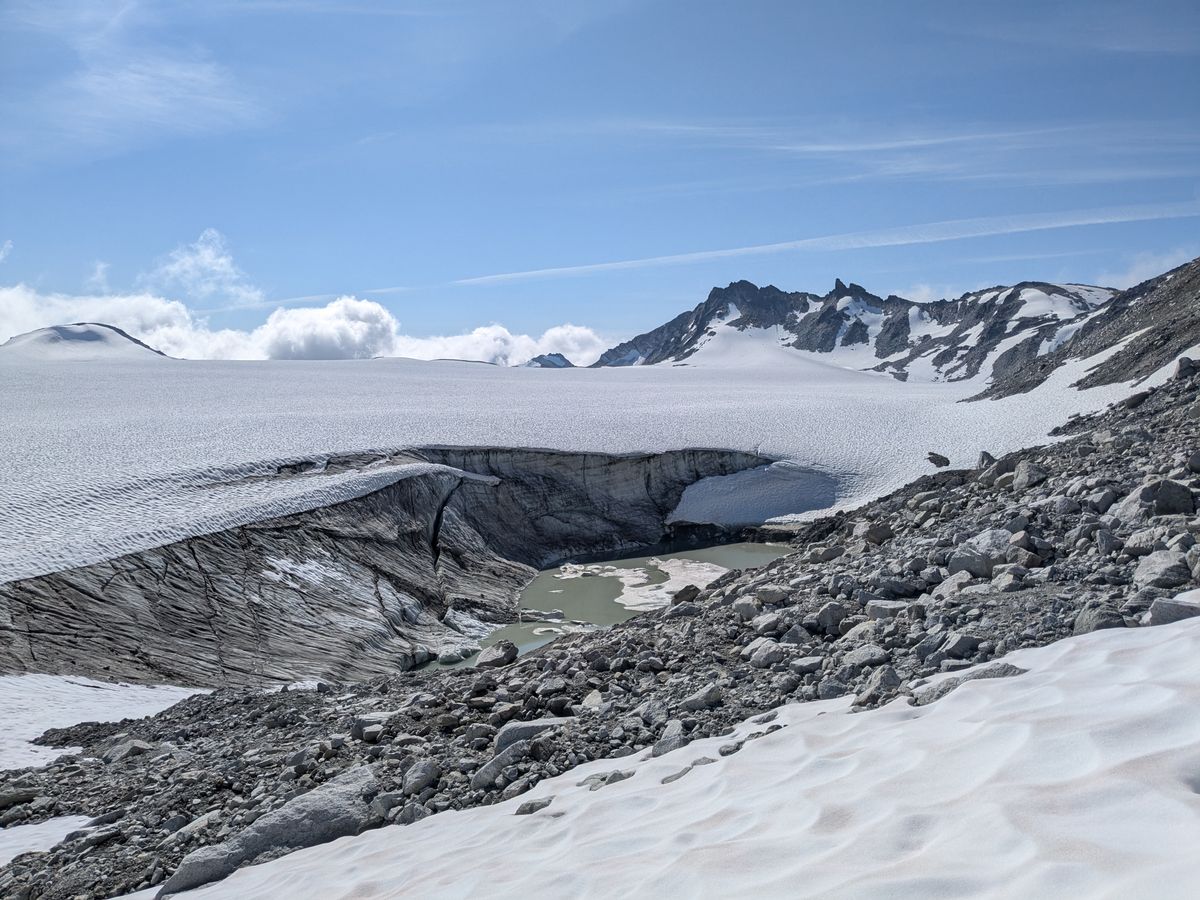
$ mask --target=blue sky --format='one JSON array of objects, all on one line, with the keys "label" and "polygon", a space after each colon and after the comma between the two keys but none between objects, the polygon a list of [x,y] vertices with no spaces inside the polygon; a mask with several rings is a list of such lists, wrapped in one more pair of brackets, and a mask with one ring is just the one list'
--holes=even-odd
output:
[{"label": "blue sky", "polygon": [[457,334],[493,322],[530,335],[569,321],[613,339],[644,330],[699,302],[711,286],[742,278],[790,289],[828,290],[835,276],[920,299],[1028,278],[1125,283],[1200,254],[1200,7],[1194,3],[725,2],[348,3],[260,0],[241,2],[61,4],[10,0],[0,12],[0,257],[0,284],[22,286],[27,305],[75,297],[151,295],[186,304],[193,326],[233,331],[258,328],[277,306],[316,309],[343,295],[382,304],[408,336]]}]

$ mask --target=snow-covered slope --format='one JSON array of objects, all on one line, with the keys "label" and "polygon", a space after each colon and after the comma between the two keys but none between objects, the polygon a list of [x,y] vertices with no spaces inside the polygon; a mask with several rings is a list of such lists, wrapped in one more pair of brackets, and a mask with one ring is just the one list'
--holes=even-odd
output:
[{"label": "snow-covered slope", "polygon": [[[744,280],[713,291],[703,303],[656,329],[618,345],[601,356],[595,367],[665,364],[705,366],[739,363],[739,353],[762,359],[765,350],[781,348],[841,367],[885,372],[901,380],[959,380],[1005,374],[993,369],[1000,355],[1012,345],[1031,338],[1048,343],[1044,353],[1111,299],[1115,292],[1099,287],[1029,282],[965,294],[958,299],[919,303],[895,296],[879,298],[858,285],[838,282],[824,297],[806,293],[785,293],[772,286],[760,288]],[[743,338],[733,342],[728,333],[735,332]]]},{"label": "snow-covered slope", "polygon": [[[984,403],[958,403],[977,388],[973,383],[902,383],[880,373],[840,368],[812,355],[771,347],[780,364],[742,364],[711,368],[663,366],[553,370],[405,360],[254,362],[173,361],[154,356],[115,365],[66,366],[36,361],[10,362],[0,378],[0,451],[7,467],[0,485],[0,582],[44,574],[193,536],[364,495],[412,474],[411,464],[388,462],[405,447],[439,445],[542,448],[617,453],[708,447],[751,452],[794,463],[770,475],[768,516],[856,504],[906,483],[929,469],[928,450],[947,454],[955,466],[972,465],[982,449],[998,453],[1039,442],[1071,413],[1097,408],[1132,391],[1121,383],[1081,394],[1066,387],[1087,371],[1088,361],[1066,365],[1033,394]],[[334,454],[360,454],[356,466],[324,466]],[[713,507],[691,491],[695,509]],[[814,495],[813,472],[827,485]],[[738,508],[737,522],[755,511]]]},{"label": "snow-covered slope", "polygon": [[1200,342],[1200,258],[1121,293],[1089,315],[1070,320],[1039,345],[1029,341],[1013,346],[1006,359],[999,360],[997,378],[988,386],[988,395],[1001,396],[1026,390],[1038,384],[1063,364],[1110,350],[1117,350],[1108,362],[1089,374],[1082,383],[1084,387],[1141,377]]},{"label": "snow-covered slope", "polygon": [[[604,355],[600,368],[508,368],[447,361],[185,362],[167,359],[110,329],[88,325],[100,337],[77,342],[108,347],[111,364],[63,365],[58,328],[16,338],[0,349],[0,449],[8,469],[0,488],[0,582],[82,565],[187,537],[359,497],[414,473],[396,458],[406,448],[435,445],[511,447],[614,453],[710,447],[761,454],[786,464],[689,489],[676,520],[737,524],[854,505],[928,472],[927,451],[945,454],[955,466],[972,465],[982,449],[996,454],[1039,442],[1070,415],[1100,407],[1164,377],[1173,359],[1200,341],[1200,264],[1193,263],[1114,298],[1103,288],[1025,283],[922,305],[840,283],[824,298],[736,282],[685,315]],[[360,465],[326,467],[326,459],[357,454]],[[961,404],[989,388],[1003,399]]]},{"label": "snow-covered slope", "polygon": [[[1105,630],[1005,657],[1025,674],[969,681],[928,705],[911,707],[903,697],[882,708],[852,715],[849,698],[781,706],[770,723],[746,722],[735,735],[699,741],[655,759],[603,760],[578,767],[506,803],[433,816],[406,827],[390,826],[240,870],[222,882],[186,893],[189,900],[260,900],[291,895],[335,898],[444,897],[779,897],[998,898],[1052,897],[1191,898],[1200,893],[1194,850],[1200,840],[1200,716],[1188,714],[1200,701],[1200,618],[1158,628]],[[633,776],[595,791],[583,782],[588,776],[617,769]],[[551,796],[551,805],[531,815],[514,816],[519,805]],[[719,749],[756,733],[731,757]]]},{"label": "snow-covered slope", "polygon": [[14,769],[43,765],[71,749],[40,746],[30,743],[48,729],[68,726],[87,721],[120,721],[126,718],[141,718],[158,712],[197,692],[193,689],[173,686],[136,685],[98,681],[84,677],[32,674],[28,675],[0,675],[0,722],[5,723],[0,738],[0,770]]},{"label": "snow-covered slope", "polygon": [[114,326],[98,323],[77,323],[68,325],[48,327],[15,336],[0,346],[0,364],[10,362],[49,362],[165,359],[165,355]]}]

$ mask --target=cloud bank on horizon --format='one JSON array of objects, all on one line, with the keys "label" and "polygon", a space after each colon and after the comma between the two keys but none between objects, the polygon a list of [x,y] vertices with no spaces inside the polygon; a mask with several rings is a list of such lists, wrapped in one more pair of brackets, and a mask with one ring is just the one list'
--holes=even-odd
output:
[{"label": "cloud bank on horizon", "polygon": [[[421,359],[456,358],[517,366],[540,354],[559,352],[578,363],[592,363],[608,345],[593,329],[566,323],[548,328],[539,336],[513,332],[501,324],[491,323],[460,334],[425,336],[407,335],[395,315],[378,301],[340,295],[321,306],[288,308],[266,301],[264,294],[236,264],[226,238],[214,228],[206,228],[195,242],[178,246],[137,277],[135,291],[112,292],[107,285],[106,264],[100,262],[86,283],[91,292],[82,294],[46,293],[24,284],[0,286],[0,341],[40,328],[86,321],[114,325],[169,356],[199,359],[359,359],[383,356],[403,356]],[[203,306],[216,311],[276,306],[261,325],[248,329],[211,327]],[[0,250],[0,263],[13,247],[10,240]]]},{"label": "cloud bank on horizon", "polygon": [[[551,326],[537,336],[512,332],[502,324],[490,323],[459,334],[420,336],[406,334],[396,316],[382,303],[352,294],[271,302],[236,263],[224,234],[207,227],[193,243],[179,245],[137,276],[133,291],[112,291],[108,284],[106,262],[97,262],[82,294],[44,292],[22,283],[0,287],[0,341],[40,328],[85,321],[114,325],[170,356],[200,359],[357,359],[400,355],[420,359],[468,359],[503,365],[519,365],[540,354],[560,353],[579,365],[591,364],[611,343],[591,328],[567,323]],[[962,228],[1053,228],[1080,218],[1078,213],[993,219],[911,226],[874,233],[812,238],[794,242],[714,252],[736,256],[748,252],[801,249],[851,241],[938,242],[962,238]],[[1141,254],[1124,270],[1106,271],[1096,283],[1122,290],[1195,257],[1194,245],[1159,254]],[[502,280],[576,275],[616,267],[675,264],[712,253],[695,254],[527,272],[460,280],[465,284]],[[1200,202],[1088,212],[1089,222],[1145,216],[1200,215]],[[274,307],[263,323],[251,328],[214,328],[207,314]],[[920,283],[900,294],[924,303],[953,293]],[[0,264],[14,250],[11,239],[0,246]],[[287,303],[325,299],[324,305],[286,307]]]},{"label": "cloud bank on horizon", "polygon": [[539,336],[516,333],[499,324],[488,324],[462,334],[419,337],[405,334],[395,316],[379,303],[346,295],[319,307],[274,309],[263,324],[250,330],[211,328],[205,318],[194,313],[183,302],[149,293],[90,295],[44,294],[24,284],[0,287],[0,341],[43,327],[87,321],[114,325],[169,356],[198,359],[361,359],[382,356],[402,356],[423,359],[449,358],[475,360],[504,365],[519,365],[540,354],[558,352],[579,363],[591,363],[606,349],[606,342],[592,329],[567,323],[549,328]]}]

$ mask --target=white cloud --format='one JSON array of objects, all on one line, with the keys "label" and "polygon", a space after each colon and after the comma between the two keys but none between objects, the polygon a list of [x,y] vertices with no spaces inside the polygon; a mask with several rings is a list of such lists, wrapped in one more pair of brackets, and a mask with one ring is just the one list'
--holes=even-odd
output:
[{"label": "white cloud", "polygon": [[590,328],[567,324],[552,327],[536,338],[526,334],[514,334],[502,325],[493,324],[477,328],[467,334],[419,338],[397,335],[396,355],[424,358],[483,359],[503,365],[519,365],[540,354],[559,352],[578,365],[585,365],[595,361],[608,345]]},{"label": "white cloud", "polygon": [[580,365],[593,362],[605,348],[604,340],[589,328],[567,324],[551,327],[539,337],[513,333],[500,324],[487,325],[466,334],[426,337],[404,335],[396,318],[378,302],[343,296],[321,307],[274,310],[263,324],[251,330],[215,329],[181,302],[150,293],[95,295],[43,294],[23,284],[0,288],[0,340],[42,327],[84,321],[112,324],[171,356],[202,359],[349,359],[379,356],[405,356],[422,359],[453,358],[478,360],[514,366],[542,353],[560,352]]},{"label": "white cloud", "polygon": [[85,279],[84,286],[86,290],[99,294],[106,294],[110,292],[110,287],[108,281],[107,274],[110,267],[109,263],[102,261],[96,261],[94,265],[92,273]]},{"label": "white cloud", "polygon": [[11,253],[13,248],[13,242],[10,240],[5,240],[0,246],[0,263],[3,263]]},{"label": "white cloud", "polygon": [[897,296],[920,303],[924,303],[959,296],[962,292],[949,285],[936,285],[922,282],[911,285],[906,288],[894,291]]},{"label": "white cloud", "polygon": [[352,359],[393,355],[400,325],[389,311],[378,303],[349,297],[342,297],[320,308],[277,309],[271,313],[266,322],[252,333],[259,338],[264,356],[274,359]]},{"label": "white cloud", "polygon": [[1143,252],[1135,255],[1126,268],[1099,273],[1094,280],[1095,284],[1125,289],[1162,274],[1197,257],[1200,253],[1200,246],[1178,248],[1164,253]]},{"label": "white cloud", "polygon": [[246,275],[236,266],[224,235],[215,229],[209,228],[204,230],[194,243],[179,246],[160,261],[156,267],[140,277],[139,283],[148,289],[168,292],[179,289],[189,300],[207,304],[215,304],[221,308],[255,307],[265,305],[262,291],[250,283]]}]

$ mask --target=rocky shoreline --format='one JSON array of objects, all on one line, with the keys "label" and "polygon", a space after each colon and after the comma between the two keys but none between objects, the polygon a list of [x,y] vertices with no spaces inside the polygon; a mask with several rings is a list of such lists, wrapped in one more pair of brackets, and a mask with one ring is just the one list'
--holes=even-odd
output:
[{"label": "rocky shoreline", "polygon": [[[46,853],[25,855],[0,871],[0,895],[17,898],[110,897],[159,884],[172,892],[222,877],[235,867],[361,830],[511,798],[585,761],[612,759],[612,769],[593,789],[622,779],[621,757],[660,754],[758,715],[768,728],[772,709],[784,703],[853,694],[859,707],[872,707],[902,694],[917,694],[933,674],[969,669],[968,676],[1013,674],[1001,660],[1008,652],[1103,628],[1143,627],[1200,612],[1200,605],[1171,599],[1200,583],[1200,439],[1200,370],[1184,360],[1172,379],[1094,416],[1076,418],[1062,428],[1059,442],[994,459],[985,456],[977,469],[938,472],[853,512],[808,523],[794,538],[795,552],[755,571],[731,572],[703,591],[684,589],[667,609],[645,613],[607,630],[568,636],[514,661],[501,647],[477,669],[425,670],[279,692],[232,688],[190,698],[150,719],[52,730],[42,743],[85,748],[44,768],[0,774],[0,823],[10,825],[70,814],[93,815],[93,825]],[[736,753],[741,745],[732,741],[719,752]]]}]

